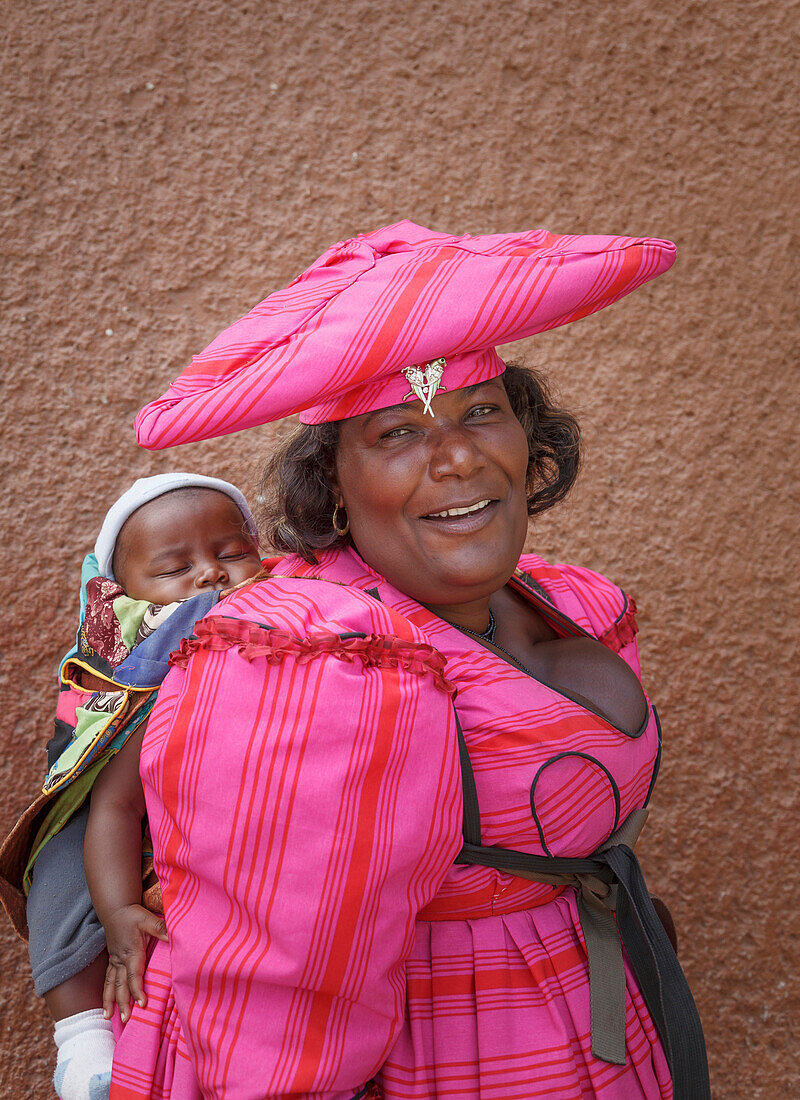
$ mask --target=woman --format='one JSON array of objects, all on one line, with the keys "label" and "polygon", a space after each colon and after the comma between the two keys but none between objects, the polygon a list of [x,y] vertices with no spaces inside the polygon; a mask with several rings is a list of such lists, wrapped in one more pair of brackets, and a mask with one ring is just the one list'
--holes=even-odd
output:
[{"label": "woman", "polygon": [[528,518],[564,497],[578,469],[575,421],[553,407],[536,376],[503,363],[492,347],[599,309],[670,266],[675,249],[666,242],[624,238],[555,238],[543,233],[455,239],[403,223],[333,247],[302,276],[220,336],[137,422],[140,442],[158,447],[230,431],[301,409],[304,422],[268,470],[268,527],[284,558],[271,562],[269,577],[238,590],[195,628],[164,684],[142,749],[142,769],[171,945],[156,944],[148,970],[148,1008],[134,1009],[116,1056],[112,1097],[353,1097],[372,1079],[386,1097],[705,1097],[708,1093],[702,1034],[688,990],[647,897],[631,850],[655,777],[661,747],[657,719],[639,684],[632,602],[615,585],[590,571],[521,556]]}]

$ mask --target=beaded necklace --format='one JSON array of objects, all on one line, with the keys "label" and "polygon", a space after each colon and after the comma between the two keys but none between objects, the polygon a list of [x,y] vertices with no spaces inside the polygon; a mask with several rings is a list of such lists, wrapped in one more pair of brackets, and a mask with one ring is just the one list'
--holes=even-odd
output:
[{"label": "beaded necklace", "polygon": [[457,628],[481,641],[488,642],[508,657],[516,666],[520,668],[533,678],[533,673],[522,662],[503,647],[496,642],[495,638],[497,627],[497,623],[494,615],[490,608],[489,613],[489,624],[485,631],[479,632],[463,626]]}]

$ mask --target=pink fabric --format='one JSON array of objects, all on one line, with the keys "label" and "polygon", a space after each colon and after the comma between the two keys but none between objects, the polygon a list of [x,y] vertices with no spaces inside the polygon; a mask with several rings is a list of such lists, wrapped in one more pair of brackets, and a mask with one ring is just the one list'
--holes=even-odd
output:
[{"label": "pink fabric", "polygon": [[60,691],[57,700],[56,717],[74,727],[77,722],[76,707],[83,707],[91,697],[93,693],[89,691],[83,691],[73,686]]},{"label": "pink fabric", "polygon": [[[270,1096],[351,1097],[383,1063],[401,1027],[404,998],[403,963],[411,947],[415,912],[431,898],[460,846],[460,795],[452,700],[419,633],[397,619],[398,632],[374,600],[336,585],[284,580],[247,588],[217,606],[221,624],[244,619],[302,639],[340,632],[343,617],[352,629],[400,639],[366,663],[347,644],[268,657],[242,653],[238,636],[226,649],[202,648],[166,677],[142,747],[141,767],[170,940],[169,952],[155,954],[146,980],[150,1004],[144,1014],[137,1009],[118,1046],[112,1092],[114,1099],[149,1096],[151,1086],[177,1099],[198,1094],[170,1085],[182,1049],[188,1050],[202,1096],[230,1100]],[[165,1036],[186,1036],[167,1051],[153,1042],[152,1014],[161,1012]],[[417,642],[423,659],[414,664],[396,656]]]},{"label": "pink fabric", "polygon": [[145,406],[136,417],[136,435],[141,446],[157,449],[226,434],[299,412],[307,423],[339,419],[401,402],[410,388],[400,369],[445,356],[444,384],[450,391],[494,376],[501,370],[493,347],[576,320],[605,307],[670,268],[675,258],[673,243],[651,238],[551,234],[544,230],[473,237],[446,235],[405,221],[334,245],[285,289],[275,292],[217,337],[181,374],[162,397]]},{"label": "pink fabric", "polygon": [[[482,817],[482,842],[538,853],[586,855],[649,795],[659,751],[655,714],[634,735],[506,662],[388,585],[351,551],[325,553],[316,567],[291,558],[275,566],[282,575],[242,590],[218,606],[220,619],[182,669],[168,676],[145,739],[141,762],[172,944],[158,947],[148,970],[148,1010],[136,1009],[116,1051],[112,1100],[294,1097],[345,1100],[377,1070],[387,1100],[577,1098],[669,1100],[673,1092],[664,1054],[632,973],[627,976],[626,1065],[600,1063],[591,1053],[587,960],[572,889],[558,889],[480,867],[451,865],[460,844],[460,783],[450,695],[432,675],[395,664],[382,669],[331,650],[306,660],[240,651],[279,631],[301,638],[356,631],[431,647],[443,656],[475,772]],[[618,587],[586,569],[550,565],[531,555],[519,564],[548,592],[552,605],[531,594],[522,576],[510,582],[544,614],[555,605],[566,633],[600,635],[638,670],[630,603]],[[229,649],[214,648],[227,630],[232,640]],[[376,587],[381,603],[360,592]]]}]

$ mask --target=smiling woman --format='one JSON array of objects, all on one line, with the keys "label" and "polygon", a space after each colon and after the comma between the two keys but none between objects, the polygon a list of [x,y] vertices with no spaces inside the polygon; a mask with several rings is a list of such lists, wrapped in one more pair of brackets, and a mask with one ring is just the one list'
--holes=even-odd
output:
[{"label": "smiling woman", "polygon": [[142,750],[142,771],[170,942],[156,945],[149,965],[147,1014],[134,1010],[118,1047],[112,1098],[289,1097],[449,1100],[483,1097],[707,1100],[709,1093],[702,1030],[688,988],[632,853],[658,769],[661,730],[639,678],[634,604],[619,587],[592,571],[522,554],[529,518],[563,499],[577,475],[579,434],[574,419],[553,405],[540,378],[500,359],[493,346],[574,320],[609,304],[671,265],[675,246],[653,239],[519,234],[455,238],[405,222],[334,246],[285,290],[271,296],[219,337],[137,421],[140,441],[149,447],[192,441],[300,412],[303,423],[272,458],[264,478],[265,527],[277,550],[268,573],[222,601],[183,645],[153,713]]},{"label": "smiling woman", "polygon": [[[260,489],[264,504],[260,519],[272,544],[281,550],[297,553],[307,561],[313,561],[315,551],[331,548],[342,540],[329,522],[331,479],[342,427],[347,421],[300,425],[278,448],[266,466]],[[554,405],[545,381],[537,372],[509,363],[500,376],[508,403],[525,432],[528,455],[525,482],[528,516],[535,516],[565,498],[574,483],[579,467],[579,428],[574,416]],[[380,411],[378,415],[408,416],[413,406],[402,404]],[[478,385],[465,388],[465,392],[474,393]]]},{"label": "smiling woman", "polygon": [[[572,415],[554,406],[542,377],[514,363],[496,378],[432,398],[430,417],[420,402],[396,405],[326,426],[301,425],[273,456],[262,480],[262,522],[277,549],[297,552],[312,565],[317,561],[312,550],[348,545],[397,588],[445,620],[493,643],[509,656],[516,654],[524,669],[549,667],[544,679],[572,691],[635,730],[643,722],[644,698],[639,681],[626,664],[603,646],[563,640],[558,647],[539,645],[558,636],[522,601],[510,597],[503,587],[520,559],[530,514],[538,514],[564,498],[576,478],[579,462],[579,427]],[[347,518],[347,532],[341,535],[333,523],[306,525],[305,517],[329,516],[333,507]]]}]

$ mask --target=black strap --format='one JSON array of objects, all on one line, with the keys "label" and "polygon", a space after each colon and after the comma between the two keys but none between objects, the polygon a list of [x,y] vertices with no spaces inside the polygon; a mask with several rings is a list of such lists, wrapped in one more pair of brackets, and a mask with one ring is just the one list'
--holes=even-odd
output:
[{"label": "black strap", "polygon": [[492,868],[512,874],[529,871],[537,874],[558,875],[594,874],[601,876],[604,869],[604,863],[593,856],[582,858],[542,856],[494,846],[490,847],[465,842],[454,863],[475,864]]},{"label": "black strap", "polygon": [[620,936],[648,1007],[662,1039],[673,1079],[674,1100],[705,1100],[711,1096],[706,1050],[701,1021],[685,976],[665,930],[652,904],[638,860],[632,850],[623,844],[612,848],[602,854],[619,886],[616,911]]},{"label": "black strap", "polygon": [[455,863],[484,865],[509,873],[528,872],[551,875],[595,875],[618,886],[616,911],[618,930],[643,995],[662,1041],[673,1078],[674,1100],[711,1100],[706,1052],[701,1022],[689,987],[671,943],[653,906],[636,856],[628,846],[618,845],[587,858],[547,857],[506,849],[465,843]]},{"label": "black strap", "polygon": [[[478,847],[479,850],[484,851],[480,846],[481,833],[479,805],[474,775],[466,743],[458,715],[454,707],[461,772],[463,810],[462,827],[464,842],[464,847]],[[473,862],[470,860],[462,860],[460,854],[454,862]]]},{"label": "black strap", "polygon": [[653,906],[636,856],[630,848],[621,844],[584,858],[541,856],[498,847],[483,847],[480,842],[480,811],[474,774],[461,725],[456,711],[456,724],[462,780],[464,844],[454,863],[486,866],[512,874],[526,872],[549,875],[593,875],[618,885],[616,910],[618,930],[647,1006],[661,1038],[672,1076],[674,1100],[711,1100],[706,1051],[701,1021],[686,979],[671,943]]}]

